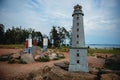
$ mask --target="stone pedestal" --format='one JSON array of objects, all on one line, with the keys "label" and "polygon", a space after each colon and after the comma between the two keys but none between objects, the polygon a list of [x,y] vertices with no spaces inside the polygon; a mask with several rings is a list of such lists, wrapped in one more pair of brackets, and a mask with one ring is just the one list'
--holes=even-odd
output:
[{"label": "stone pedestal", "polygon": [[80,48],[71,48],[70,51],[70,60],[69,71],[77,71],[88,72],[88,68],[87,59],[87,48],[83,47],[78,47]]}]

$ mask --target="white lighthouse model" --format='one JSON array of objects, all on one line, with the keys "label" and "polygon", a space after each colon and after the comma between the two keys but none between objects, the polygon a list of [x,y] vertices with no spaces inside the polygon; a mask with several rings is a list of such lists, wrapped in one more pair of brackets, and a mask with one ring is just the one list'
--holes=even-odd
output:
[{"label": "white lighthouse model", "polygon": [[81,6],[77,4],[78,5],[74,6],[74,11],[72,15],[73,19],[72,35],[72,45],[70,49],[70,58],[69,71],[75,71],[88,72],[88,68],[87,57],[87,48],[85,46],[85,40],[84,33],[83,18],[84,15],[82,11],[82,6]]},{"label": "white lighthouse model", "polygon": [[29,34],[28,43],[28,50],[31,55],[32,53],[32,36],[33,35]]}]

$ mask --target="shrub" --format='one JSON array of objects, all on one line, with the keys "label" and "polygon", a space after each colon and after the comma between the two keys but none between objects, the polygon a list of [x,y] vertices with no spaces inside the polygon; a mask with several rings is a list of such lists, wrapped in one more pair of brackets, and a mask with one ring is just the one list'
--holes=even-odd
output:
[{"label": "shrub", "polygon": [[22,59],[20,59],[20,63],[23,64],[27,64],[27,62]]},{"label": "shrub", "polygon": [[53,58],[53,60],[60,60],[58,59],[60,58],[57,57]]},{"label": "shrub", "polygon": [[118,64],[105,64],[105,68],[107,68],[113,70],[120,70],[120,65]]},{"label": "shrub", "polygon": [[64,54],[59,54],[58,57],[61,58],[65,58]]},{"label": "shrub", "polygon": [[49,56],[45,55],[45,57],[40,58],[36,61],[44,62],[46,62],[50,61],[50,60]]},{"label": "shrub", "polygon": [[59,50],[62,52],[68,52],[69,50],[69,48],[65,47],[63,47]]},{"label": "shrub", "polygon": [[89,48],[88,51],[87,57],[88,56],[94,56],[94,49]]},{"label": "shrub", "polygon": [[6,56],[0,56],[0,61],[8,61],[8,58],[10,57]]},{"label": "shrub", "polygon": [[65,58],[64,54],[63,56],[59,56],[59,58]]},{"label": "shrub", "polygon": [[105,59],[105,58],[101,56],[97,56],[97,58],[100,58]]},{"label": "shrub", "polygon": [[29,80],[33,80],[35,78],[33,77],[37,77],[36,76],[35,72],[30,72],[28,75],[27,79]]},{"label": "shrub", "polygon": [[10,59],[9,58],[8,63],[13,64],[11,63],[15,63],[15,60],[14,59]]},{"label": "shrub", "polygon": [[87,56],[96,56],[94,54],[90,53],[88,53]]},{"label": "shrub", "polygon": [[120,70],[120,61],[119,63],[120,59],[120,55],[114,55],[105,60],[105,67],[112,70]]}]

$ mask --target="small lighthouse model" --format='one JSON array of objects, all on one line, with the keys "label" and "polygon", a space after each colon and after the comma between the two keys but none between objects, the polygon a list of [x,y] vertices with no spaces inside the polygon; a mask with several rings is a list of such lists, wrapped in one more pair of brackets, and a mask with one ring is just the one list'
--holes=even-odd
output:
[{"label": "small lighthouse model", "polygon": [[48,41],[48,39],[46,35],[45,35],[43,39],[43,52],[47,51]]},{"label": "small lighthouse model", "polygon": [[69,71],[75,71],[88,72],[88,68],[87,57],[87,48],[85,46],[85,40],[84,33],[83,18],[84,15],[82,11],[82,6],[81,6],[77,4],[78,5],[74,6],[74,11],[72,15],[73,19],[72,35],[72,45],[70,49],[70,58]]},{"label": "small lighthouse model", "polygon": [[38,40],[37,42],[37,38],[36,35],[33,39],[33,52],[32,50],[33,53],[36,52],[38,47],[37,48]]},{"label": "small lighthouse model", "polygon": [[29,34],[28,43],[28,50],[31,55],[32,53],[32,36],[33,35]]}]

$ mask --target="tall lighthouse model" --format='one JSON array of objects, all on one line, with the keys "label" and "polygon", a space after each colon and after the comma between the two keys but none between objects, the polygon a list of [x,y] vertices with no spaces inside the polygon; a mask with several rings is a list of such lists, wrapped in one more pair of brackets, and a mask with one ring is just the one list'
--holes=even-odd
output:
[{"label": "tall lighthouse model", "polygon": [[78,5],[74,6],[74,11],[72,15],[73,19],[72,35],[72,45],[70,49],[70,58],[69,71],[75,71],[88,72],[88,68],[87,57],[87,48],[85,46],[85,40],[84,33],[83,18],[84,15],[82,11],[82,6],[81,6],[77,4]]}]

